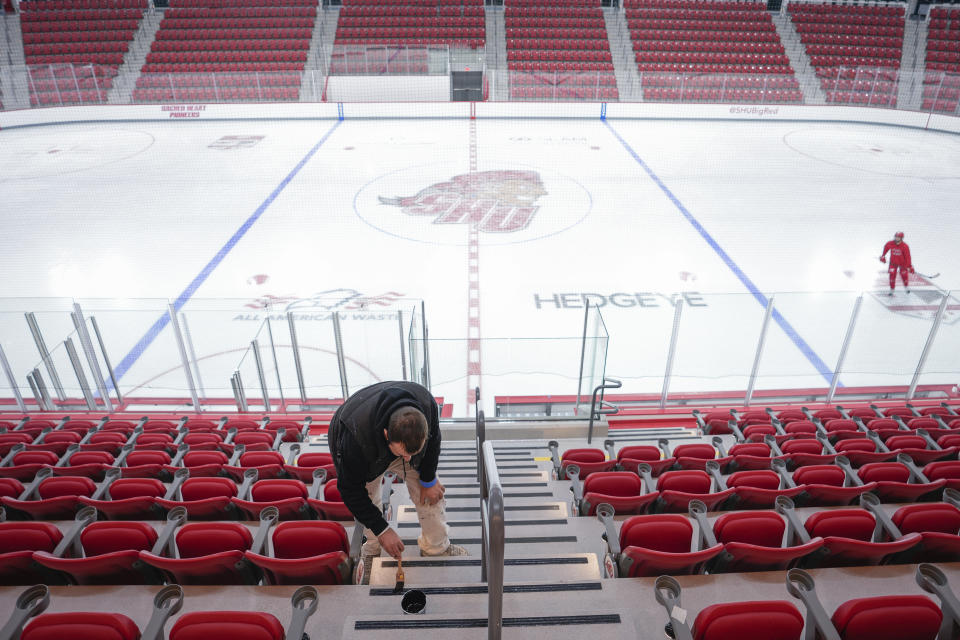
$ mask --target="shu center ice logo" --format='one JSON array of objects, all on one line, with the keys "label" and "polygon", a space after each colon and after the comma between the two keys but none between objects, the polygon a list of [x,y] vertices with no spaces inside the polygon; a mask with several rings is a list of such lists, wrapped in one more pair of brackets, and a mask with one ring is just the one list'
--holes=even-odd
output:
[{"label": "shu center ice logo", "polygon": [[390,235],[416,241],[438,244],[465,245],[469,242],[468,232],[476,230],[480,244],[512,244],[547,237],[561,232],[579,223],[589,214],[592,204],[591,194],[573,179],[546,171],[531,169],[505,169],[451,174],[446,166],[422,166],[404,169],[381,176],[369,183],[357,193],[353,203],[357,215],[369,225]]},{"label": "shu center ice logo", "polygon": [[536,203],[540,196],[547,195],[540,174],[534,171],[501,170],[479,172],[455,176],[449,180],[428,186],[412,197],[377,197],[381,203],[400,207],[405,214],[433,216],[433,224],[464,224],[473,225],[482,233],[506,233],[515,232],[527,227],[539,208]]}]

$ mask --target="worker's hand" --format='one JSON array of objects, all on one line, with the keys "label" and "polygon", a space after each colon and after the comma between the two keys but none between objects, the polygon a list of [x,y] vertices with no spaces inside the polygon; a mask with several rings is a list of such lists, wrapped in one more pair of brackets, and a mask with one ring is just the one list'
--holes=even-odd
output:
[{"label": "worker's hand", "polygon": [[421,488],[420,501],[422,505],[436,505],[443,497],[446,489],[438,479],[436,484],[428,488]]},{"label": "worker's hand", "polygon": [[914,268],[912,266],[910,267],[909,268],[909,272],[912,274],[916,273],[915,272]]},{"label": "worker's hand", "polygon": [[399,560],[404,549],[404,544],[396,532],[391,528],[386,528],[378,537],[381,547],[391,556]]},{"label": "worker's hand", "polygon": [[886,263],[886,258],[882,256],[878,259],[880,259],[881,263]]}]

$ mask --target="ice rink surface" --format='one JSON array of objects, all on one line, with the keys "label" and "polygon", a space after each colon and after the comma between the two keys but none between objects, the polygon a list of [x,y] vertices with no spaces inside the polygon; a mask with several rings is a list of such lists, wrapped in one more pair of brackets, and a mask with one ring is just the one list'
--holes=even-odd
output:
[{"label": "ice rink surface", "polygon": [[[266,314],[314,309],[316,323],[301,323],[315,392],[337,396],[336,367],[323,313],[338,305],[345,312],[370,315],[348,351],[351,387],[400,375],[393,355],[382,352],[375,312],[406,300],[424,300],[430,331],[434,390],[463,403],[472,362],[481,370],[487,394],[575,393],[586,298],[599,305],[610,336],[606,374],[624,380],[624,391],[660,392],[676,299],[684,299],[672,390],[743,389],[752,364],[768,295],[777,294],[758,388],[828,385],[857,295],[865,292],[842,383],[847,384],[908,384],[944,290],[960,289],[960,136],[876,125],[778,122],[459,120],[139,122],[0,130],[1,269],[3,298],[158,299],[149,304],[83,303],[107,327],[112,360],[121,365],[124,390],[161,394],[183,387],[170,330],[155,331],[142,353],[135,348],[150,331],[168,298],[190,313],[198,355],[210,372],[206,392],[229,395],[228,377]],[[904,231],[918,272],[938,276],[886,297],[886,273],[877,256],[895,231]],[[955,291],[922,382],[943,382],[958,370],[960,302]],[[36,364],[33,344],[13,345],[0,333],[18,372]],[[232,299],[226,306],[250,312],[216,316],[220,325],[203,326],[210,299]],[[382,335],[397,336],[397,321],[384,314]],[[115,306],[144,308],[138,313],[109,313]],[[44,330],[61,341],[69,327]]]}]

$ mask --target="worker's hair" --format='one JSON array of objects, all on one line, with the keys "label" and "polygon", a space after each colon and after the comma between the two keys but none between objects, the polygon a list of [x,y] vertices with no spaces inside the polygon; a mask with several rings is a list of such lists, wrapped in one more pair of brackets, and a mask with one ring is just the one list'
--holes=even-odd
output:
[{"label": "worker's hair", "polygon": [[419,452],[427,439],[428,425],[425,415],[415,407],[401,407],[392,413],[389,419],[387,432],[389,442],[394,443],[402,443],[406,451],[411,454]]}]

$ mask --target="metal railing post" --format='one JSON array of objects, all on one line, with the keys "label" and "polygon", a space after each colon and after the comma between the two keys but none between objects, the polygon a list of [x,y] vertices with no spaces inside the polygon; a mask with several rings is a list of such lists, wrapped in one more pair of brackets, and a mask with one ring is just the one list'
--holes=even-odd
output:
[{"label": "metal railing post", "polygon": [[168,314],[172,331],[176,340],[181,360],[182,365],[189,389],[195,412],[199,413],[202,411],[186,351],[183,337],[180,330],[177,311],[172,303],[168,303]]},{"label": "metal railing post", "polygon": [[488,640],[500,640],[502,633],[502,622],[504,563],[504,547],[505,543],[503,491],[498,472],[492,441],[486,441],[483,446],[483,465],[485,469],[486,482],[481,486],[485,495],[481,500],[482,550],[482,579],[488,583]]},{"label": "metal railing post", "polygon": [[231,379],[231,385],[234,395],[235,400],[240,411],[245,412],[249,411],[239,371],[235,371]]},{"label": "metal railing post", "polygon": [[406,354],[405,339],[403,325],[402,310],[398,310],[398,322],[399,338],[402,373],[402,379],[406,381],[408,377]]},{"label": "metal railing post", "polygon": [[31,372],[27,374],[27,381],[36,401],[40,411],[48,411],[52,409],[46,405],[41,395]]},{"label": "metal railing post", "polygon": [[1,345],[0,347],[0,364],[8,381],[16,402],[18,409],[22,412],[27,412],[27,407],[21,395],[8,360]]},{"label": "metal railing post", "polygon": [[274,364],[276,377],[278,385],[278,393],[279,391],[281,405],[285,403],[281,378],[279,368],[279,364],[272,329],[272,323],[268,315],[266,322],[272,357]]},{"label": "metal railing post", "polygon": [[947,305],[949,298],[949,292],[945,292],[942,299],[934,320],[933,325],[928,335],[915,371],[907,392],[906,400],[912,400],[913,399],[923,368],[931,350],[942,321]]},{"label": "metal railing post", "polygon": [[673,321],[672,331],[663,385],[660,402],[660,408],[665,408],[668,396],[670,380],[679,332],[680,320],[682,312],[683,302],[683,298],[678,296],[675,303],[675,311]]},{"label": "metal railing post", "polygon": [[349,397],[349,390],[348,385],[344,351],[343,352],[342,337],[338,311],[334,311],[331,315],[333,326],[336,351],[339,372],[342,397],[345,399]]},{"label": "metal railing post", "polygon": [[586,344],[590,304],[588,299],[585,303],[585,308],[583,326],[578,383],[576,398],[575,410],[579,410],[584,372]]},{"label": "metal railing post", "polygon": [[64,345],[73,368],[87,406],[90,411],[96,410],[96,406],[92,394],[85,376],[82,370],[82,366],[71,338],[68,337],[64,342]]},{"label": "metal railing post", "polygon": [[421,313],[423,326],[422,329],[423,336],[424,374],[424,385],[427,389],[431,389],[430,367],[429,356],[429,335],[425,312],[425,302],[421,300]]},{"label": "metal railing post", "polygon": [[38,368],[33,369],[33,378],[37,388],[43,401],[41,404],[49,410],[54,410],[55,406],[50,396],[46,385]]},{"label": "metal railing post", "polygon": [[290,336],[295,368],[300,395],[301,402],[304,404],[308,403],[301,362],[298,342],[293,313],[288,311],[287,314],[288,327]]},{"label": "metal railing post", "polygon": [[260,352],[258,341],[255,339],[251,341],[250,346],[253,354],[262,396],[264,404],[264,410],[269,413],[271,409],[270,399],[266,381],[266,377]]},{"label": "metal railing post", "polygon": [[95,317],[91,315],[90,321],[97,339],[106,366],[112,383],[113,384],[118,403],[122,403],[123,401],[119,388],[118,381],[107,353],[103,339],[97,323]]},{"label": "metal railing post", "polygon": [[182,313],[178,315],[182,324],[183,333],[191,362],[195,375],[200,397],[205,400],[206,398],[205,388],[202,379],[200,369],[186,315]]},{"label": "metal railing post", "polygon": [[112,412],[113,408],[112,403],[101,372],[89,335],[86,329],[86,323],[81,309],[78,304],[74,303],[74,312],[71,313],[71,317],[76,329],[81,346],[87,360],[93,379],[94,384],[103,401],[105,407],[108,412]]},{"label": "metal railing post", "polygon": [[850,319],[838,359],[838,360],[826,399],[828,404],[832,402],[839,380],[843,365],[856,324],[863,299],[862,293],[856,300]]},{"label": "metal railing post", "polygon": [[755,354],[744,402],[744,407],[749,407],[751,403],[753,391],[764,349],[767,332],[774,307],[774,296],[771,295],[768,300]]},{"label": "metal railing post", "polygon": [[35,316],[34,312],[26,312],[25,316],[27,323],[39,352],[42,360],[51,378],[51,382],[53,386],[58,399],[62,401],[66,400],[66,395],[52,359],[47,348]]}]

